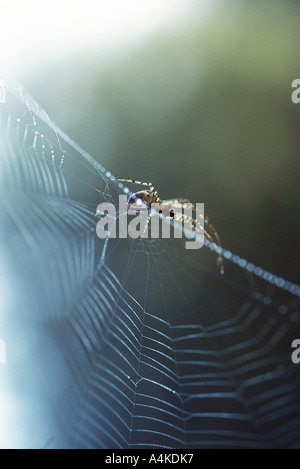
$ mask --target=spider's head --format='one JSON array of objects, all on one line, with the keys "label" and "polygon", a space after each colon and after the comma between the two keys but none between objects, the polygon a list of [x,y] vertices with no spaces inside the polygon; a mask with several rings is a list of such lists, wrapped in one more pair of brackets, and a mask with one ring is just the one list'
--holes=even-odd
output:
[{"label": "spider's head", "polygon": [[151,208],[151,204],[155,201],[154,199],[153,192],[146,190],[142,190],[131,195],[128,200],[128,209],[143,211],[148,210]]}]

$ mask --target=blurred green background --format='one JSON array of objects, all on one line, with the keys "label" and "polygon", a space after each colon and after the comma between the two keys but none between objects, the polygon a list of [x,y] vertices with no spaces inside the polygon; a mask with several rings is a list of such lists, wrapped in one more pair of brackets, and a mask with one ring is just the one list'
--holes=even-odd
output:
[{"label": "blurred green background", "polygon": [[[164,23],[142,40],[136,39],[129,47],[115,46],[111,50],[77,45],[68,55],[37,60],[35,66],[22,69],[18,78],[63,130],[117,177],[150,181],[155,184],[162,198],[185,197],[194,202],[204,202],[206,211],[219,233],[224,247],[260,266],[294,282],[300,283],[300,221],[299,187],[300,165],[300,106],[291,101],[291,82],[300,76],[300,3],[296,1],[224,1],[214,1],[209,14],[203,19],[203,2],[191,1],[182,21]],[[56,35],[52,27],[45,34]],[[102,15],[96,8],[93,15]]]}]

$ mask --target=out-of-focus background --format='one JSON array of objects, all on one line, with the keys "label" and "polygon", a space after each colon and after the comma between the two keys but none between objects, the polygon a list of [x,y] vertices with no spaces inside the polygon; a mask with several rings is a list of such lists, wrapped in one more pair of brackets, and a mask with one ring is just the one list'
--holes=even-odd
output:
[{"label": "out-of-focus background", "polygon": [[[67,138],[60,147],[51,125],[41,123],[42,115],[34,117],[35,106],[9,84],[9,99],[1,110],[0,164],[3,171],[1,183],[0,244],[0,338],[7,343],[7,363],[0,363],[0,447],[60,447],[72,445],[77,447],[125,447],[136,444],[187,445],[191,442],[203,447],[211,429],[216,431],[212,447],[235,434],[238,444],[253,447],[280,447],[298,445],[298,394],[299,372],[290,359],[291,342],[299,316],[297,299],[270,283],[257,288],[254,277],[226,262],[224,278],[218,275],[213,254],[202,271],[203,252],[190,263],[187,251],[166,250],[164,243],[133,245],[112,244],[104,264],[97,264],[105,250],[103,241],[95,240],[96,204],[117,194],[117,186],[96,172],[73,146],[60,166],[58,150],[68,148]],[[11,0],[0,4],[0,80],[12,74],[48,113],[52,121],[116,177],[152,181],[163,198],[181,197],[205,204],[205,209],[219,233],[224,247],[254,264],[299,285],[300,245],[299,188],[300,104],[292,103],[292,81],[300,77],[300,5],[298,1],[156,0],[17,1]],[[45,155],[44,140],[56,144],[55,152]],[[76,203],[64,198],[63,179]],[[146,414],[158,401],[157,414]],[[201,409],[214,418],[201,420]],[[82,193],[92,191],[92,201]],[[211,389],[211,375],[218,381]],[[69,434],[74,425],[76,438]],[[99,175],[99,193],[95,190]]]},{"label": "out-of-focus background", "polygon": [[204,202],[207,211],[220,234],[224,247],[271,271],[296,283],[300,282],[299,262],[300,258],[299,176],[300,172],[299,143],[300,106],[291,101],[291,82],[300,76],[299,60],[300,42],[299,24],[300,6],[298,1],[163,0],[126,0],[73,2],[51,1],[1,2],[1,46],[2,62],[47,111],[52,119],[117,177],[152,181],[157,187],[162,198],[184,197],[196,202]]}]

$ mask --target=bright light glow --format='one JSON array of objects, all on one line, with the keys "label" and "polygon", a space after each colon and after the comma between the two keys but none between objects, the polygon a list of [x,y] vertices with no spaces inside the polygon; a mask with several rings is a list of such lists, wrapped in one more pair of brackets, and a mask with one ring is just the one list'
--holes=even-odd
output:
[{"label": "bright light glow", "polygon": [[17,429],[11,423],[13,414],[15,419],[18,413],[16,402],[12,402],[11,396],[8,392],[8,371],[6,362],[7,356],[6,357],[7,352],[6,341],[3,339],[7,339],[4,324],[5,318],[8,314],[8,308],[11,307],[12,299],[12,290],[8,281],[5,268],[6,264],[2,260],[4,259],[4,255],[2,251],[0,251],[0,258],[2,262],[0,264],[0,449],[8,448],[8,443],[11,442]]},{"label": "bright light glow", "polygon": [[5,257],[4,252],[0,249],[0,261],[1,259],[0,268],[0,339],[5,339],[2,335],[1,330],[3,326],[3,322],[8,313],[9,308],[11,308],[13,299],[13,288],[8,278],[6,266],[7,265],[4,261]]},{"label": "bright light glow", "polygon": [[0,339],[0,364],[5,364],[6,362],[6,344],[4,340]]},{"label": "bright light glow", "polygon": [[[39,61],[61,56],[67,53],[78,51],[79,54],[113,48],[123,48],[133,43],[137,43],[159,28],[173,25],[181,21],[186,13],[191,13],[192,7],[196,5],[194,0],[87,0],[83,3],[72,0],[51,0],[46,1],[34,0],[2,0],[0,7],[0,54],[2,65],[11,68],[18,68],[32,65],[36,66]],[[197,0],[197,10],[201,4],[201,16],[212,9],[213,0]]]},{"label": "bright light glow", "polygon": [[[16,448],[15,444],[18,439],[19,441],[19,431],[20,427],[19,422],[19,417],[21,409],[20,401],[19,401],[13,396],[1,387],[0,392],[0,449],[7,449]],[[1,371],[0,369],[0,373],[4,373]]]},{"label": "bright light glow", "polygon": [[[9,377],[5,378],[4,386],[2,386],[1,372],[3,375],[5,372],[0,370],[0,449],[41,449],[49,440],[49,436],[52,436],[51,430],[49,434],[47,427],[45,410],[35,395],[31,398],[20,390],[18,394],[12,386],[8,386],[8,382],[13,380]],[[7,367],[9,365],[0,365]]]},{"label": "bright light glow", "polygon": [[47,412],[47,406],[43,406],[38,393],[39,389],[38,374],[34,365],[35,357],[30,345],[34,340],[34,336],[26,335],[26,340],[24,340],[22,327],[15,327],[11,324],[16,325],[15,317],[16,309],[15,304],[23,305],[20,309],[20,315],[24,312],[26,307],[20,296],[22,291],[18,282],[14,277],[9,267],[9,263],[5,256],[4,251],[0,250],[0,449],[41,448],[49,439],[48,429],[51,419]]}]

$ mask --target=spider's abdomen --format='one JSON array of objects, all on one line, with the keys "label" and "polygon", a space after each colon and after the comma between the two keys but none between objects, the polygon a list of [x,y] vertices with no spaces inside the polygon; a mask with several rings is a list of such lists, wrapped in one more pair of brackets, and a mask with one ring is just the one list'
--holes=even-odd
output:
[{"label": "spider's abdomen", "polygon": [[149,191],[145,190],[134,193],[130,196],[128,200],[128,208],[132,209],[133,210],[149,210],[151,207],[151,203],[153,203],[154,202],[153,197],[154,199],[153,194]]}]

